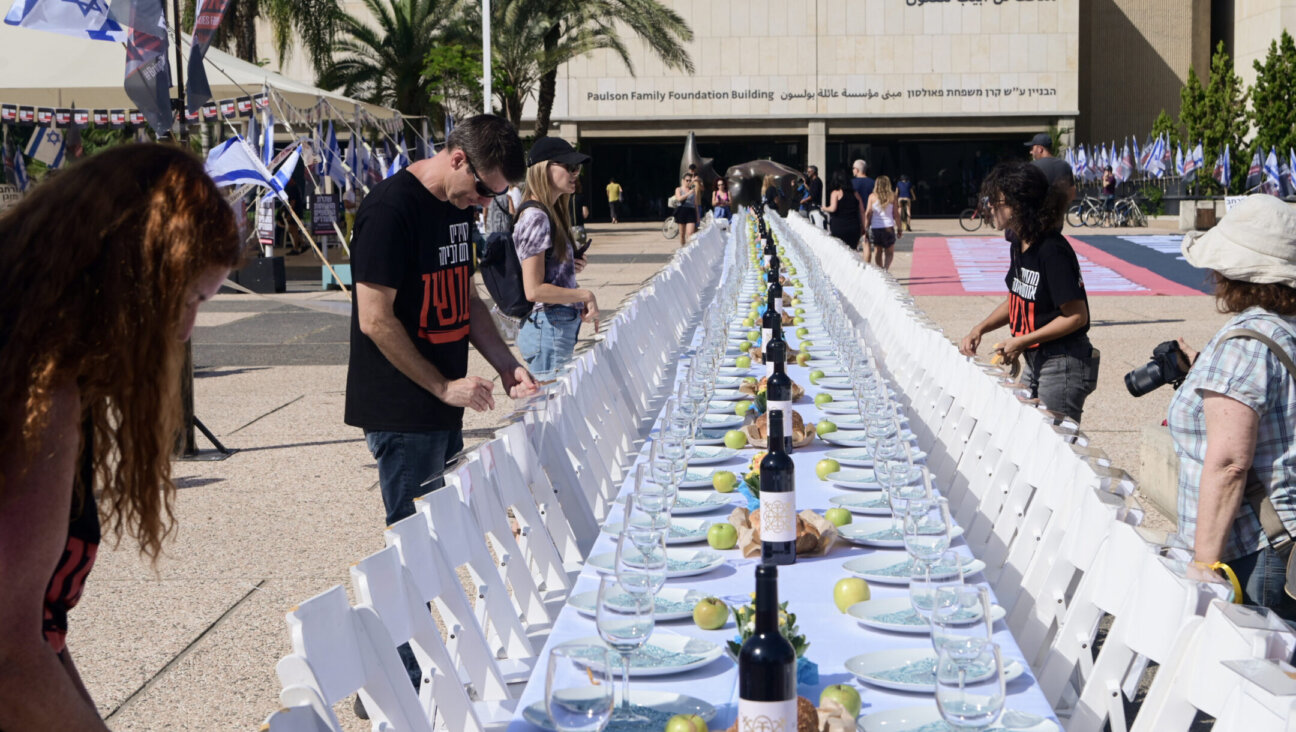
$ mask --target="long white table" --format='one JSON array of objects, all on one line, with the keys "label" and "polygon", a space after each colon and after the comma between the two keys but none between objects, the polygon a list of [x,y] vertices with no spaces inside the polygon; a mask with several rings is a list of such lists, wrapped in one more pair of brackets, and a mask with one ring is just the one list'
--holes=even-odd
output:
[{"label": "long white table", "polygon": [[[850,559],[879,551],[903,551],[860,547],[842,539],[827,556],[799,559],[795,565],[779,568],[780,601],[787,601],[810,645],[806,657],[818,664],[819,685],[799,688],[798,693],[816,703],[824,686],[848,682],[860,691],[863,702],[862,717],[875,712],[917,705],[934,705],[933,696],[885,690],[858,682],[843,665],[848,658],[863,653],[893,649],[931,649],[930,636],[890,633],[864,628],[852,617],[838,611],[832,599],[835,582],[851,574],[841,566]],[[631,677],[631,691],[646,689],[685,693],[714,705],[719,710],[709,728],[723,731],[733,723],[737,704],[737,668],[727,655],[703,667],[671,677]],[[695,589],[724,600],[732,608],[749,602],[757,559],[744,559],[736,548],[723,553],[729,557],[722,567],[700,576],[668,580],[667,586]],[[562,609],[519,702],[518,711],[508,730],[536,730],[522,718],[522,709],[543,699],[546,666],[543,660],[553,645],[598,634],[595,622],[568,605]],[[829,498],[852,492],[817,479],[815,464],[834,447],[818,439],[794,452],[798,511],[809,508],[821,514],[830,507]],[[1054,719],[1052,712],[1011,635],[1001,622],[995,625],[995,641],[1001,646],[1005,665],[1014,660],[1027,671],[1009,684],[1006,708]],[[790,365],[787,373],[806,393],[793,407],[808,423],[835,418],[820,411],[813,402],[820,389],[808,381],[809,370],[825,367],[821,361],[805,367]],[[658,630],[707,639],[722,644],[737,634],[732,614],[727,625],[716,631],[704,631],[689,619],[657,624]],[[576,583],[573,594],[598,590],[599,572],[587,564]],[[904,585],[871,584],[873,598],[908,597]],[[748,448],[721,467],[743,474],[756,449]],[[701,517],[723,522],[732,509],[746,502],[736,491],[732,504]],[[602,532],[590,556],[615,550],[615,537]],[[785,336],[793,349],[799,346],[794,327],[786,329]],[[956,540],[954,549],[970,557],[970,549],[960,540]],[[938,489],[947,476],[933,476],[933,485]],[[750,375],[763,375],[763,366],[753,366]],[[827,338],[816,338],[815,345],[827,345]],[[631,490],[629,482],[622,487],[622,496]],[[705,542],[684,547],[709,548]],[[647,445],[638,460],[647,461]],[[974,574],[967,582],[982,581]],[[608,518],[619,523],[619,513]]]}]

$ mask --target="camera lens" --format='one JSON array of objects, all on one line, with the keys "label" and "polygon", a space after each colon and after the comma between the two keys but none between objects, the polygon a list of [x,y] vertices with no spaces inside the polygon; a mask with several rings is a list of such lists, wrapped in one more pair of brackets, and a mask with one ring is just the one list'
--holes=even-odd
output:
[{"label": "camera lens", "polygon": [[1157,361],[1153,360],[1145,365],[1132,370],[1125,375],[1124,379],[1128,392],[1135,397],[1140,397],[1166,384],[1161,368]]}]

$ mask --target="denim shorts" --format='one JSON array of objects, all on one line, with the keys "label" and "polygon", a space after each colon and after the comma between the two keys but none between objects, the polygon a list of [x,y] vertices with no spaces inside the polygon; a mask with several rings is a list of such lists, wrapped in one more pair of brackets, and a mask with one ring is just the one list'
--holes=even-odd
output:
[{"label": "denim shorts", "polygon": [[[1026,353],[1023,359],[1024,365],[1021,379],[1022,383],[1032,387],[1033,396],[1037,396],[1047,409],[1063,414],[1080,423],[1086,397],[1096,389],[1099,369],[1099,356],[1086,339],[1083,344],[1063,353]],[[1084,357],[1078,353],[1090,353]]]},{"label": "denim shorts", "polygon": [[538,379],[547,380],[554,378],[558,372],[573,356],[581,321],[579,310],[569,306],[550,306],[534,312],[524,320],[516,340],[517,347],[530,372]]}]

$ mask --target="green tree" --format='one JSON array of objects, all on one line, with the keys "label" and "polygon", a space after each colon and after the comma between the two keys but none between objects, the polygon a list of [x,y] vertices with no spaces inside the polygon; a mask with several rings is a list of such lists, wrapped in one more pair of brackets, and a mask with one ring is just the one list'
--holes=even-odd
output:
[{"label": "green tree", "polygon": [[482,92],[480,81],[483,73],[480,51],[468,48],[460,43],[449,43],[432,48],[425,57],[424,76],[427,81],[427,92],[432,103],[461,117],[479,112],[482,108]]},{"label": "green tree", "polygon": [[1189,134],[1193,136],[1185,143],[1195,145],[1197,141],[1202,142],[1206,169],[1196,179],[1208,188],[1218,187],[1209,179],[1217,158],[1226,144],[1230,147],[1231,167],[1231,192],[1241,192],[1244,188],[1247,167],[1249,162],[1248,146],[1244,140],[1248,136],[1247,104],[1249,93],[1234,70],[1232,61],[1221,42],[1212,57],[1209,81],[1199,101],[1200,107],[1199,120]]},{"label": "green tree", "polygon": [[1255,143],[1263,152],[1275,147],[1281,155],[1296,146],[1296,43],[1287,31],[1283,30],[1279,39],[1271,42],[1264,62],[1254,61],[1253,66],[1257,75],[1254,83],[1250,90],[1251,98],[1250,120],[1255,126]]},{"label": "green tree", "polygon": [[1181,105],[1179,114],[1178,127],[1184,134],[1182,140],[1184,145],[1192,145],[1194,141],[1202,139],[1203,129],[1207,122],[1206,98],[1207,92],[1201,83],[1194,69],[1189,67],[1187,79],[1181,90]]},{"label": "green tree", "polygon": [[694,73],[694,63],[683,44],[693,40],[693,32],[681,15],[657,0],[512,0],[526,5],[523,17],[530,19],[540,33],[538,66],[537,114],[534,132],[537,139],[548,134],[556,89],[557,70],[564,62],[599,48],[609,49],[619,57],[633,77],[635,72],[629,52],[617,30],[618,23],[628,28],[669,68]]},{"label": "green tree", "polygon": [[331,58],[317,77],[317,83],[323,88],[337,90],[360,100],[392,107],[409,116],[427,116],[436,126],[442,123],[444,112],[441,103],[433,101],[429,88],[431,81],[426,74],[429,54],[439,46],[455,43],[467,37],[463,22],[464,3],[454,0],[362,0],[376,22],[376,28],[348,14],[343,14]]},{"label": "green tree", "polygon": [[1180,137],[1179,128],[1175,121],[1163,109],[1154,121],[1152,127],[1151,134],[1153,141],[1163,135],[1167,137],[1172,148],[1175,145],[1180,143]]},{"label": "green tree", "polygon": [[[342,13],[338,0],[232,0],[212,43],[223,50],[232,50],[237,57],[253,63],[261,63],[256,54],[257,39],[256,20],[261,17],[269,22],[276,53],[281,62],[290,56],[293,40],[299,40],[317,74],[329,58],[334,38]],[[184,0],[182,12],[182,27],[187,30],[193,27],[196,0]]]}]

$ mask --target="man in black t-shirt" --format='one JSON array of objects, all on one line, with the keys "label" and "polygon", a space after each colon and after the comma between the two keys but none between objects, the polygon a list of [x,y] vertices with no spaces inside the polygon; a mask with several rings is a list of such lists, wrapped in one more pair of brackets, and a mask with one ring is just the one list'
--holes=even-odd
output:
[{"label": "man in black t-shirt", "polygon": [[493,382],[467,374],[469,341],[499,373],[505,391],[515,398],[535,392],[536,383],[503,341],[472,282],[472,206],[487,205],[525,175],[523,150],[514,127],[502,118],[481,114],[457,125],[440,153],[416,162],[372,188],[357,212],[351,258],[354,282],[351,344],[345,407],[345,423],[362,428],[377,464],[388,525],[414,513],[412,499],[441,485],[439,477],[448,459],[462,449],[462,419],[465,406],[480,412],[494,408]]},{"label": "man in black t-shirt", "polygon": [[1037,134],[1029,141],[1024,144],[1028,147],[1033,164],[1042,171],[1051,186],[1063,188],[1067,194],[1067,206],[1074,200],[1076,193],[1074,173],[1070,165],[1064,161],[1053,156],[1052,151],[1052,136],[1046,132]]}]

